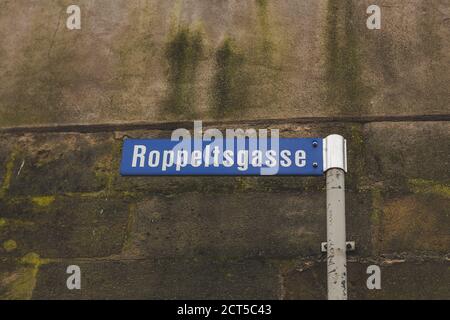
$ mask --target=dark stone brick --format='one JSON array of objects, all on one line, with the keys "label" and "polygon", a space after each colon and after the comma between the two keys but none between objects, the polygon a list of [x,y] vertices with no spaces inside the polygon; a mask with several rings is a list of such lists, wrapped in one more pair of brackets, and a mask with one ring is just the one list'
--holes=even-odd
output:
[{"label": "dark stone brick", "polygon": [[14,172],[18,172],[21,165],[20,174],[16,174],[12,177],[9,191],[10,195],[51,195],[72,192],[95,192],[106,188],[111,177],[112,154],[113,144],[111,135],[103,134],[71,134],[58,134],[28,135],[17,138],[17,147],[18,151],[14,165]]},{"label": "dark stone brick", "polygon": [[319,194],[262,194],[248,193],[228,195],[224,194],[211,194],[189,193],[170,197],[154,197],[136,205],[136,215],[131,236],[130,250],[149,256],[211,256],[227,258],[232,257],[258,256],[271,257],[295,256],[303,254],[310,255],[317,252],[323,232],[325,217],[325,199]]},{"label": "dark stone brick", "polygon": [[[385,263],[380,265],[381,271],[381,290],[368,290],[366,283],[369,276],[366,272],[367,267],[372,264],[364,263],[350,262],[348,265],[348,291],[349,299],[353,300],[358,299],[409,299],[413,300],[422,299],[447,299],[450,295],[450,290],[448,286],[450,279],[449,262],[409,262]],[[309,299],[327,299],[326,262],[315,263],[302,269],[298,268],[289,272],[284,275],[284,298],[304,300]]]},{"label": "dark stone brick", "polygon": [[355,299],[412,300],[448,299],[450,296],[450,289],[448,284],[450,283],[450,276],[449,261],[443,261],[413,262],[393,263],[387,260],[386,263],[381,265],[381,290],[368,290],[366,284],[367,279],[369,275],[366,274],[367,268],[370,264],[362,264],[350,263],[348,272],[349,274],[349,299]]},{"label": "dark stone brick", "polygon": [[[181,260],[177,259],[157,259],[153,260],[115,261],[102,261],[84,262],[70,261],[45,265],[41,267],[38,276],[36,287],[33,293],[33,299],[277,299],[279,290],[278,285],[277,269],[266,262],[254,260],[236,261],[223,261],[208,259]],[[82,275],[81,290],[68,290],[66,286],[67,275],[66,267],[73,264],[80,266]]]},{"label": "dark stone brick", "polygon": [[364,128],[364,133],[366,137],[366,157],[368,172],[374,181],[386,181],[386,188],[392,188],[399,185],[404,188],[411,179],[419,179],[448,184],[450,180],[450,160],[449,156],[450,150],[450,122],[411,122],[409,123],[377,123],[367,124]]},{"label": "dark stone brick", "polygon": [[102,257],[120,253],[124,242],[127,225],[128,211],[128,204],[120,200],[106,199],[97,199],[78,197],[39,197],[29,199],[2,201],[0,205],[2,224],[0,228],[0,244],[12,239],[16,244],[17,248],[7,252],[4,248],[0,248],[0,255],[20,257],[30,252],[34,252],[45,258],[80,257]]},{"label": "dark stone brick", "polygon": [[[149,196],[147,200],[136,203],[131,234],[126,247],[127,251],[137,254],[151,257],[158,256],[202,256],[228,258],[255,257],[275,258],[320,255],[320,243],[326,240],[325,226],[326,216],[325,208],[326,200],[324,193],[257,193],[215,194],[187,193],[171,196]],[[353,198],[349,198],[348,204],[349,238],[358,242],[359,253],[370,253],[371,243],[367,195],[360,194]]]},{"label": "dark stone brick", "polygon": [[374,246],[378,253],[406,252],[416,254],[437,255],[444,255],[448,253],[450,241],[450,197],[446,198],[438,194],[424,194],[419,193],[400,196],[386,196],[379,204],[378,218],[373,222],[374,232]]}]

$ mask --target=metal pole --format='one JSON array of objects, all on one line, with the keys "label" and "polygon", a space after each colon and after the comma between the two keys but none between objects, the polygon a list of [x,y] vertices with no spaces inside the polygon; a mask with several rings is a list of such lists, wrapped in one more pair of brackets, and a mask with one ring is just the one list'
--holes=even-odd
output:
[{"label": "metal pole", "polygon": [[347,147],[346,140],[340,135],[333,134],[325,138],[323,142],[324,168],[324,172],[326,172],[327,208],[327,274],[328,296],[328,300],[347,300],[346,236],[345,213],[345,174],[347,171]]},{"label": "metal pole", "polygon": [[328,300],[347,300],[347,282],[346,235],[345,212],[345,171],[338,168],[331,168],[326,173],[327,209],[327,268]]}]

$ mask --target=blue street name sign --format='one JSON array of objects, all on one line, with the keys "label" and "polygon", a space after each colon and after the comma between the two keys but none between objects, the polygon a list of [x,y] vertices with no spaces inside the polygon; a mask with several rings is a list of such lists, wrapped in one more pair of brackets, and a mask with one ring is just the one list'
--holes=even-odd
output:
[{"label": "blue street name sign", "polygon": [[281,138],[276,140],[251,138],[243,139],[236,138],[234,139],[217,139],[213,141],[195,140],[173,141],[169,139],[128,139],[124,141],[120,173],[124,176],[141,176],[206,175],[227,176],[254,175],[284,175],[317,176],[323,175],[323,138]]}]

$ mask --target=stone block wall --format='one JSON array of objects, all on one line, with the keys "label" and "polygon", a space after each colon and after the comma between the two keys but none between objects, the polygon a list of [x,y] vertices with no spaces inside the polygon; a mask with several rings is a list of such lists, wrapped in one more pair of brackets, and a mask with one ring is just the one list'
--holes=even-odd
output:
[{"label": "stone block wall", "polygon": [[[450,69],[450,3],[438,0],[379,1],[295,0],[196,0],[172,1],[78,0],[82,13],[82,30],[66,30],[66,7],[74,1],[0,1],[0,259],[0,299],[86,299],[90,298],[187,299],[326,299],[326,258],[320,251],[320,243],[325,240],[325,178],[268,177],[121,177],[118,170],[123,139],[130,137],[169,137],[173,129],[192,126],[192,119],[205,120],[205,128],[279,128],[282,137],[321,137],[335,132],[348,138],[349,158],[346,199],[348,240],[356,240],[357,250],[349,254],[349,296],[353,299],[450,299],[449,249],[450,245]],[[382,7],[382,30],[366,29],[366,9],[372,3]],[[68,291],[66,268],[74,263],[82,269],[82,290]],[[382,269],[382,290],[368,290],[366,268],[375,263]]]}]

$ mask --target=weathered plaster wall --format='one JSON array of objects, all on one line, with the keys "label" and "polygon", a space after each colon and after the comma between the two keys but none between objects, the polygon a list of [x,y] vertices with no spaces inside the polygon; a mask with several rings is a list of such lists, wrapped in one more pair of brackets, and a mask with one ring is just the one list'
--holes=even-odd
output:
[{"label": "weathered plaster wall", "polygon": [[[349,292],[351,298],[449,298],[450,198],[450,137],[449,108],[450,2],[434,0],[382,1],[292,0],[90,1],[77,1],[82,9],[82,31],[68,31],[65,27],[65,9],[70,1],[0,1],[0,224],[0,298],[225,298],[322,299],[326,297],[325,258],[319,251],[320,243],[326,239],[324,178],[266,177],[159,177],[125,178],[117,175],[123,137],[170,137],[170,129],[186,125],[170,122],[195,119],[214,120],[214,128],[237,127],[279,128],[284,137],[309,137],[340,133],[348,139],[350,172],[347,178],[347,209],[348,239],[357,241],[357,251],[349,255]],[[384,10],[382,31],[370,31],[365,28],[366,7],[375,2]],[[366,266],[379,263],[382,269],[382,291],[369,291],[366,287]],[[69,291],[66,287],[66,267],[71,264],[82,266],[82,291]],[[103,123],[122,123],[130,121],[148,121],[148,128],[120,130],[118,126],[89,127]],[[38,130],[32,126],[69,123],[86,124],[82,127],[46,127]],[[332,122],[318,119],[305,122],[296,118],[308,116],[336,116]],[[416,116],[392,121],[395,114]],[[441,115],[428,122],[422,115]],[[376,121],[363,117],[377,115]]]},{"label": "weathered plaster wall", "polygon": [[82,13],[82,31],[70,31],[65,28],[66,7],[73,2],[64,0],[54,1],[3,0],[0,16],[0,72],[3,84],[0,89],[0,124],[4,126],[57,123],[88,123],[122,121],[159,121],[181,119],[287,118],[316,115],[395,114],[418,114],[441,113],[449,109],[450,11],[448,1],[437,0],[377,1],[383,10],[382,31],[368,31],[365,25],[366,7],[374,1],[285,0],[281,1],[259,0],[237,1],[213,0],[172,0],[162,1],[78,0]]}]

